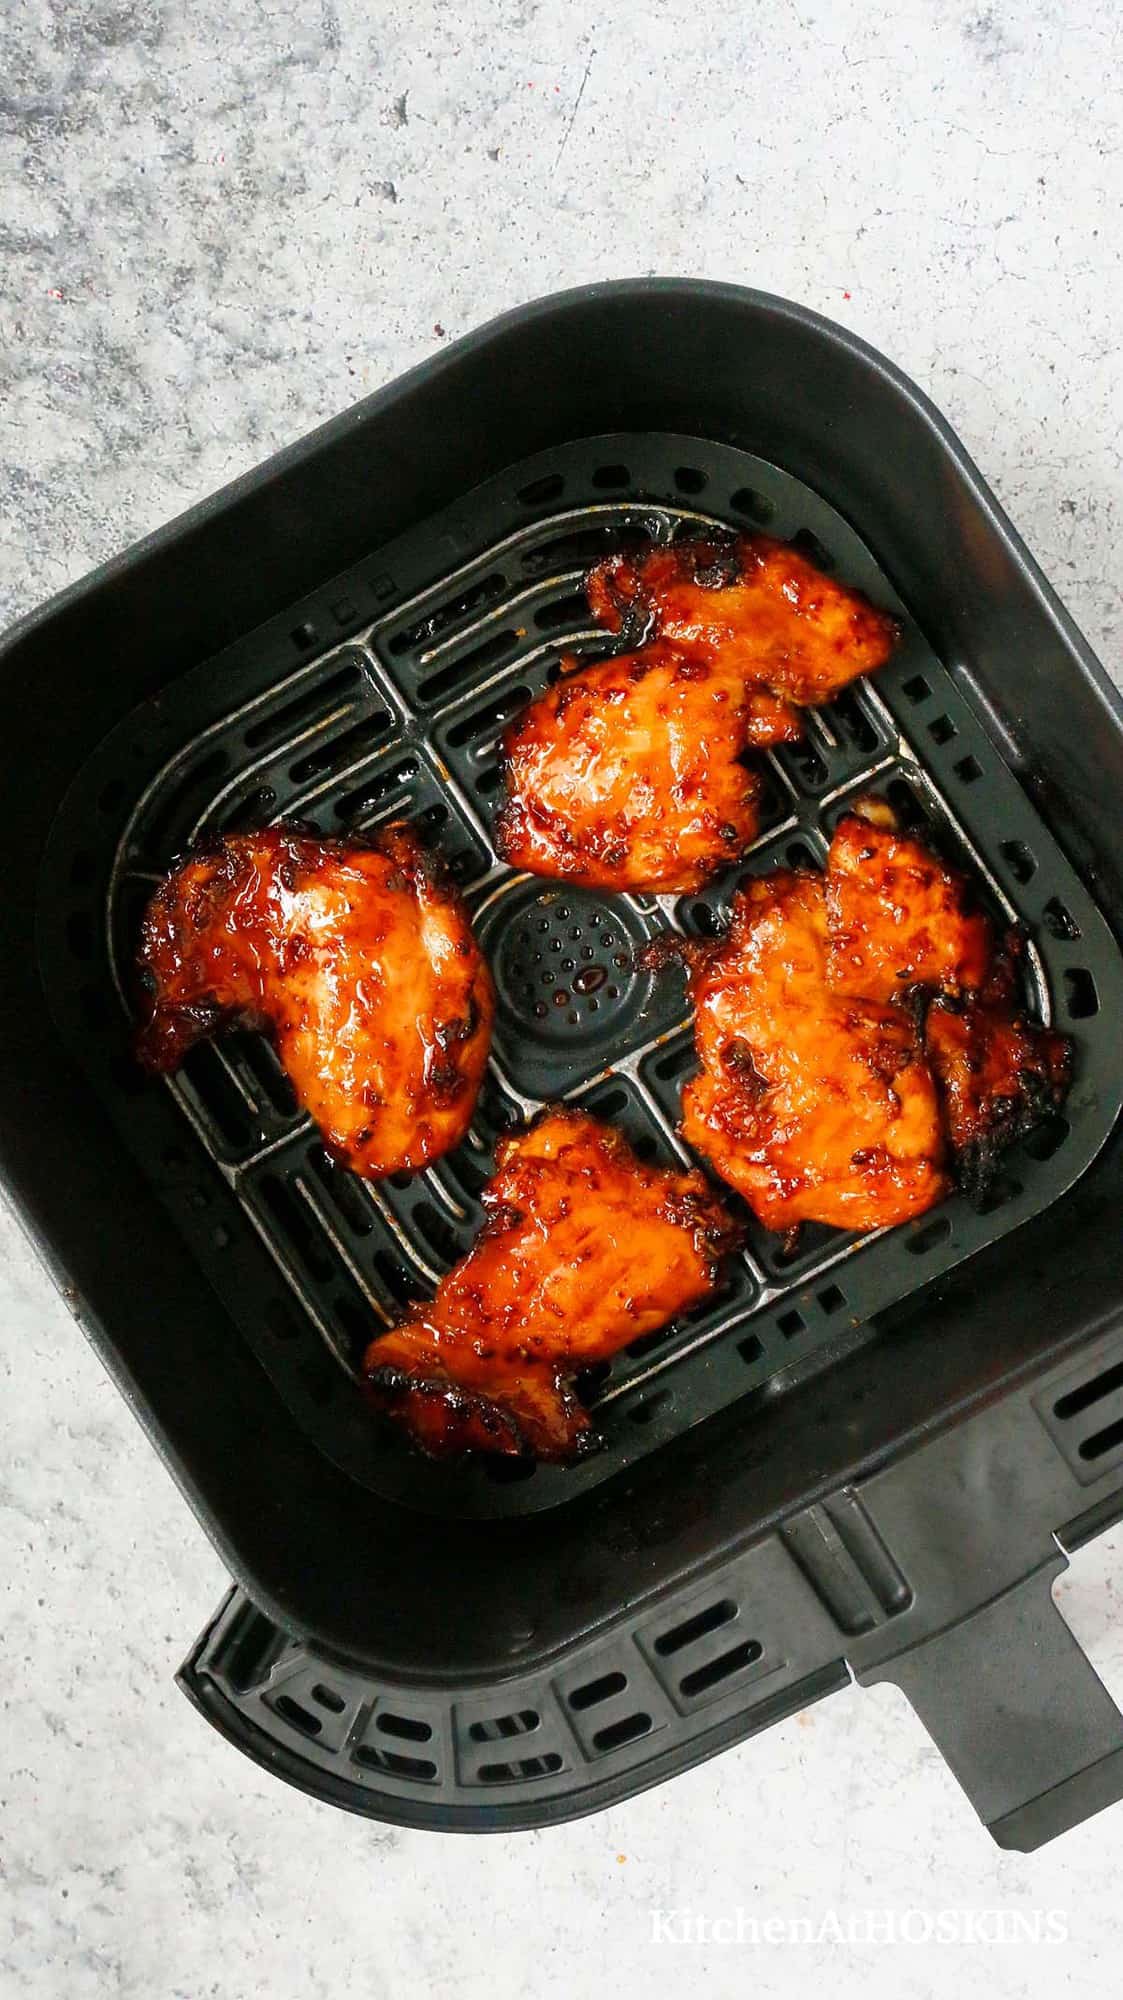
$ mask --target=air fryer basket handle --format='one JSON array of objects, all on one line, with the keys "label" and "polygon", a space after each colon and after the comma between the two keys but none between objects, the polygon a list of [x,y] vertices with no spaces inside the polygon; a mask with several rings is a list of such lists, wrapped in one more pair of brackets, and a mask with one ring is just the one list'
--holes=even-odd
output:
[{"label": "air fryer basket handle", "polygon": [[904,1692],[996,1842],[1005,1848],[1029,1852],[1123,1797],[1123,1717],[1052,1600],[1051,1583],[1066,1564],[1061,1555],[960,1621],[887,1661],[856,1672],[862,1684],[890,1680]]}]

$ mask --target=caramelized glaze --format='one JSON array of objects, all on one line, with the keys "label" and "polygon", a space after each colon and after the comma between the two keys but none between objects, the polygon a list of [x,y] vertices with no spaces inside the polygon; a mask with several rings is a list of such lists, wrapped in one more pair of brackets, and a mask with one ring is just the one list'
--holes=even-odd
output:
[{"label": "caramelized glaze", "polygon": [[828,980],[835,992],[888,1001],[918,984],[951,995],[980,988],[987,977],[993,946],[992,926],[978,908],[966,875],[942,861],[918,840],[898,830],[881,801],[863,801],[839,822],[829,850],[826,887],[829,933],[827,959]]},{"label": "caramelized glaze", "polygon": [[895,621],[820,573],[799,552],[765,538],[714,537],[648,553],[645,557],[616,556],[591,571],[586,587],[593,613],[607,629],[643,636],[639,649],[590,664],[563,659],[561,678],[509,724],[500,746],[508,795],[496,825],[497,850],[512,866],[598,888],[690,892],[742,855],[759,831],[759,777],[742,761],[747,751],[794,740],[803,732],[799,705],[825,701],[849,680],[882,664],[896,637]]},{"label": "caramelized glaze", "polygon": [[940,1090],[959,1183],[973,1198],[985,1193],[993,1180],[1002,1151],[1065,1101],[1072,1079],[1074,1052],[1070,1037],[1031,1024],[1017,1005],[1017,963],[1023,940],[1011,933],[994,958],[985,983],[959,1007],[949,1002],[934,1004],[926,1020],[926,1050]]},{"label": "caramelized glaze", "polygon": [[728,935],[717,944],[693,948],[690,984],[701,1073],[683,1092],[683,1134],[745,1199],[767,1228],[784,1232],[807,1220],[861,1231],[906,1220],[929,1207],[947,1192],[944,1139],[935,1084],[917,1045],[915,1019],[908,1009],[834,993],[827,978],[827,913],[823,879],[812,874],[783,871],[752,882],[736,893]]},{"label": "caramelized glaze", "polygon": [[501,742],[508,796],[496,826],[496,851],[515,867],[597,888],[693,889],[745,850],[757,833],[759,777],[738,759],[773,697],[762,698],[721,662],[694,661],[663,644],[583,667],[567,659],[562,678],[509,725]]},{"label": "caramelized glaze", "polygon": [[718,1198],[699,1172],[669,1172],[641,1162],[621,1132],[575,1110],[551,1109],[529,1129],[500,1142],[495,1175],[481,1198],[488,1217],[471,1251],[442,1278],[432,1301],[415,1307],[399,1326],[371,1343],[364,1362],[371,1395],[431,1454],[450,1454],[471,1448],[565,1462],[599,1442],[571,1383],[575,1372],[609,1356],[712,1294],[718,1282],[720,1259],[737,1235]]},{"label": "caramelized glaze", "polygon": [[861,1231],[909,1219],[942,1198],[954,1181],[975,1199],[986,1193],[1002,1150],[1065,1097],[1071,1079],[1072,1051],[1068,1038],[1030,1024],[1016,1006],[1018,939],[1013,933],[997,947],[991,922],[976,906],[968,878],[900,828],[885,801],[867,798],[838,823],[824,875],[783,871],[744,884],[735,897],[728,933],[713,945],[672,943],[664,949],[688,962],[701,1073],[683,1092],[683,1133],[772,1230],[789,1230],[807,1220]]},{"label": "caramelized glaze", "polygon": [[145,1010],[136,1048],[150,1070],[173,1071],[198,1039],[235,1024],[268,1029],[299,1100],[337,1159],[369,1179],[418,1168],[460,1142],[467,1128],[486,1062],[494,1009],[494,990],[459,894],[407,824],[395,824],[366,839],[323,839],[284,824],[226,838],[178,866],[155,893],[143,920],[139,959]]},{"label": "caramelized glaze", "polygon": [[825,704],[851,681],[884,665],[899,635],[896,621],[855,590],[833,581],[793,546],[763,535],[736,536],[716,531],[704,538],[653,549],[639,557],[621,553],[593,569],[586,588],[595,618],[610,631],[645,629],[693,657],[716,658],[784,703],[805,707]]}]

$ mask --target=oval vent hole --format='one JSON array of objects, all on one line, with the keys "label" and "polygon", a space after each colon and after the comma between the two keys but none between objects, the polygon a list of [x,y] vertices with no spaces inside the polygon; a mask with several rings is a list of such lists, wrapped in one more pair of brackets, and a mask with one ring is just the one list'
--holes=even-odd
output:
[{"label": "oval vent hole", "polygon": [[521,1711],[473,1722],[469,1727],[468,1733],[471,1740],[478,1743],[488,1742],[525,1735],[537,1729],[540,1723],[539,1713],[531,1708]]},{"label": "oval vent hole", "polygon": [[460,1255],[461,1247],[453,1230],[444,1220],[432,1203],[422,1200],[414,1205],[412,1218],[427,1244],[443,1262],[450,1264]]},{"label": "oval vent hole", "polygon": [[730,504],[735,511],[748,517],[759,525],[765,525],[773,519],[775,511],[773,504],[764,496],[748,488],[741,488],[732,494]]},{"label": "oval vent hole", "polygon": [[627,1686],[627,1676],[619,1671],[612,1671],[572,1691],[568,1697],[570,1708],[579,1712],[597,1705],[624,1691]]},{"label": "oval vent hole", "polygon": [[976,1201],[975,1206],[976,1213],[985,1216],[993,1213],[1013,1200],[1023,1192],[1023,1183],[1010,1174],[1000,1174],[991,1184],[981,1198]]},{"label": "oval vent hole", "polygon": [[430,1759],[415,1757],[369,1745],[360,1745],[354,1753],[354,1761],[365,1767],[388,1772],[394,1775],[417,1780],[432,1781],[437,1777],[436,1764]]},{"label": "oval vent hole", "polygon": [[687,1040],[657,1060],[655,1066],[656,1072],[662,1081],[674,1081],[695,1065],[695,1052],[692,1040]]},{"label": "oval vent hole", "polygon": [[1123,1417],[1081,1442],[1078,1448],[1080,1457],[1086,1461],[1098,1459],[1123,1441]]},{"label": "oval vent hole", "polygon": [[66,932],[68,944],[73,955],[86,962],[93,957],[95,932],[92,919],[86,911],[78,910],[71,913],[66,922]]},{"label": "oval vent hole", "polygon": [[902,825],[909,831],[920,831],[928,828],[928,816],[922,803],[908,782],[901,778],[893,780],[887,788],[886,795]]},{"label": "oval vent hole", "polygon": [[433,1734],[431,1724],[423,1721],[389,1712],[380,1712],[376,1718],[376,1727],[381,1733],[403,1740],[421,1743],[429,1741]]},{"label": "oval vent hole", "polygon": [[701,936],[716,939],[722,935],[723,925],[719,914],[706,903],[699,901],[691,905],[690,916],[695,927]]},{"label": "oval vent hole", "polygon": [[338,1693],[321,1683],[316,1683],[311,1690],[312,1697],[318,1704],[334,1714],[339,1714],[343,1712],[346,1706],[345,1701]]},{"label": "oval vent hole", "polygon": [[448,732],[449,743],[457,748],[474,739],[487,739],[502,724],[530,699],[530,689],[523,684],[510,688],[481,711],[476,712],[456,723]]},{"label": "oval vent hole", "polygon": [[280,1298],[275,1297],[266,1300],[263,1310],[263,1318],[270,1331],[276,1338],[286,1341],[300,1337],[301,1329],[288,1302]]},{"label": "oval vent hole", "polygon": [[1053,1113],[1046,1116],[1028,1135],[1023,1142],[1023,1149],[1033,1160],[1042,1161],[1052,1158],[1068,1136],[1071,1128],[1067,1119],[1059,1113]]},{"label": "oval vent hole", "polygon": [[822,571],[828,573],[835,567],[834,558],[820,539],[810,529],[802,528],[791,537],[791,546]]},{"label": "oval vent hole", "polygon": [[536,1757],[519,1760],[515,1763],[487,1763],[480,1766],[477,1775],[479,1782],[486,1784],[533,1778],[554,1774],[562,1769],[563,1760],[559,1753],[551,1751]]},{"label": "oval vent hole", "polygon": [[517,497],[524,506],[538,506],[560,496],[564,489],[564,478],[559,474],[546,474],[517,490]]},{"label": "oval vent hole", "polygon": [[1123,1385],[1123,1360],[1111,1365],[1086,1382],[1061,1396],[1054,1404],[1054,1414],[1061,1419],[1067,1419],[1079,1414]]},{"label": "oval vent hole", "polygon": [[324,713],[355,688],[362,678],[358,663],[352,663],[323,679],[318,679],[315,685],[279,706],[267,709],[258,720],[245,729],[242,740],[250,750],[264,747],[297,732],[301,723],[314,716]]},{"label": "oval vent hole", "polygon": [[692,1696],[705,1692],[744,1668],[753,1664],[762,1657],[763,1649],[758,1641],[746,1640],[710,1661],[685,1675],[680,1682],[680,1692],[685,1696]]},{"label": "oval vent hole", "polygon": [[632,1716],[620,1719],[596,1732],[593,1737],[594,1748],[601,1754],[616,1749],[647,1734],[652,1726],[652,1718],[646,1712],[638,1712]]},{"label": "oval vent hole", "polygon": [[534,623],[538,629],[552,632],[587,624],[589,619],[588,605],[584,593],[572,593],[560,598],[551,600],[538,608],[534,614]]},{"label": "oval vent hole", "polygon": [[376,743],[390,725],[391,717],[387,711],[377,710],[337,735],[325,741],[289,766],[289,779],[294,784],[302,784],[317,777],[330,775],[347,767],[366,749]]},{"label": "oval vent hole", "polygon": [[1023,841],[1009,840],[1001,843],[1000,851],[1014,879],[1020,884],[1028,883],[1036,872],[1037,862],[1031,851]]},{"label": "oval vent hole", "polygon": [[388,642],[388,651],[394,656],[431,646],[453,628],[493,605],[504,595],[507,586],[504,574],[493,572],[475,582],[453,598],[445,601],[417,622],[403,628],[393,635]]},{"label": "oval vent hole", "polygon": [[784,761],[808,790],[819,790],[826,782],[829,774],[827,765],[817,750],[808,741],[787,748],[784,757]]},{"label": "oval vent hole", "polygon": [[1044,907],[1043,916],[1046,928],[1055,939],[1066,941],[1079,940],[1082,934],[1077,923],[1065,905],[1056,897],[1051,897]]},{"label": "oval vent hole", "polygon": [[289,1695],[281,1695],[276,1698],[275,1705],[277,1712],[293,1725],[307,1735],[316,1736],[320,1734],[322,1727],[321,1719],[313,1714]]},{"label": "oval vent hole", "polygon": [[496,1485],[511,1485],[524,1482],[534,1477],[538,1469],[538,1462],[532,1458],[489,1457],[485,1461],[482,1469],[489,1480]]},{"label": "oval vent hole", "polygon": [[654,1643],[654,1651],[662,1657],[671,1656],[734,1619],[738,1608],[733,1600],[724,1598],[658,1637]]},{"label": "oval vent hole", "polygon": [[627,1416],[631,1422],[642,1427],[648,1425],[653,1419],[660,1408],[668,1402],[670,1391],[663,1390],[655,1393],[628,1409]]},{"label": "oval vent hole", "polygon": [[951,1224],[948,1216],[939,1216],[906,1239],[909,1252],[917,1256],[926,1254],[948,1238],[951,1233]]},{"label": "oval vent hole", "polygon": [[1094,1017],[1099,1011],[1098,993],[1092,973],[1085,968],[1071,968],[1064,971],[1064,982],[1067,1011],[1071,1019],[1084,1019]]}]

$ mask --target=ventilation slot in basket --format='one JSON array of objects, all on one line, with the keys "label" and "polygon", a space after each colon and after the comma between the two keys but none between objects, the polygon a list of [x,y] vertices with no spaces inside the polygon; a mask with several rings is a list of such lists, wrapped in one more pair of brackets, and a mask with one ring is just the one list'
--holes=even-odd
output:
[{"label": "ventilation slot in basket", "polygon": [[381,1733],[401,1740],[419,1743],[428,1742],[433,1734],[432,1725],[426,1721],[386,1711],[380,1711],[375,1718],[375,1727]]},{"label": "ventilation slot in basket", "polygon": [[507,658],[517,645],[519,635],[515,630],[507,628],[458,657],[455,661],[421,682],[417,691],[418,699],[427,704],[435,704],[483,669]]},{"label": "ventilation slot in basket", "polygon": [[655,1639],[653,1650],[662,1657],[672,1657],[737,1617],[738,1608],[734,1600],[723,1598]]},{"label": "ventilation slot in basket", "polygon": [[537,1711],[528,1709],[512,1713],[475,1721],[469,1727],[468,1734],[472,1741],[481,1743],[507,1739],[530,1733],[540,1726],[540,1717]]},{"label": "ventilation slot in basket", "polygon": [[437,1776],[437,1767],[432,1759],[411,1756],[363,1743],[354,1751],[354,1761],[366,1768],[378,1770],[400,1778],[421,1782],[434,1782]]},{"label": "ventilation slot in basket", "polygon": [[568,1698],[571,1709],[581,1712],[598,1705],[624,1691],[627,1686],[627,1676],[619,1671],[612,1671],[572,1691]]},{"label": "ventilation slot in basket", "polygon": [[494,1784],[532,1779],[557,1773],[563,1768],[563,1760],[559,1753],[551,1751],[536,1757],[527,1758],[511,1763],[488,1762],[480,1766],[476,1774],[479,1782],[485,1784]]},{"label": "ventilation slot in basket", "polygon": [[712,1690],[761,1659],[763,1649],[757,1640],[746,1640],[731,1648],[726,1652],[683,1675],[679,1685],[681,1695],[692,1698]]},{"label": "ventilation slot in basket", "polygon": [[356,688],[363,678],[358,662],[351,662],[338,671],[316,681],[303,692],[277,706],[270,706],[244,730],[243,740],[247,748],[255,751],[265,749],[299,733],[302,726],[317,717],[325,717],[338,707]]},{"label": "ventilation slot in basket", "polygon": [[652,1718],[646,1712],[638,1712],[632,1715],[618,1720],[595,1732],[592,1739],[594,1748],[600,1755],[615,1750],[647,1734],[652,1726]]},{"label": "ventilation slot in basket", "polygon": [[338,773],[357,761],[384,736],[392,721],[388,711],[376,710],[336,736],[324,742],[292,764],[289,770],[290,781],[294,784],[303,784],[313,779]]},{"label": "ventilation slot in basket", "polygon": [[507,581],[501,573],[495,572],[489,574],[442,604],[423,618],[395,633],[388,641],[388,652],[395,657],[432,646],[438,639],[449,636],[458,628],[502,598],[507,590]]},{"label": "ventilation slot in basket", "polygon": [[314,1737],[320,1735],[323,1725],[321,1719],[313,1714],[289,1695],[279,1695],[275,1700],[273,1705],[278,1713],[293,1726],[307,1736]]}]

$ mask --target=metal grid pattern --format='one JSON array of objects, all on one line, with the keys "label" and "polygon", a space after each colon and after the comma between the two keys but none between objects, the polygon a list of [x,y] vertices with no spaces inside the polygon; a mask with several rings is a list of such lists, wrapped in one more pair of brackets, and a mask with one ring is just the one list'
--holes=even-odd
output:
[{"label": "metal grid pattern", "polygon": [[[869,1329],[878,1311],[1052,1201],[1098,1151],[1118,1107],[1104,1026],[1121,991],[1119,956],[1104,924],[944,667],[936,661],[869,553],[837,514],[789,476],[737,450],[682,438],[589,440],[512,471],[380,555],[379,568],[340,582],[286,636],[309,659],[277,673],[278,631],[235,661],[224,702],[214,668],[165,698],[172,729],[204,709],[121,816],[105,893],[105,942],[121,1002],[127,1007],[139,909],[171,859],[200,836],[286,814],[330,832],[359,831],[406,814],[430,834],[464,890],[497,979],[499,1010],[491,1068],[467,1144],[422,1175],[371,1186],[333,1168],[264,1039],[241,1034],[197,1050],[166,1087],[220,1177],[229,1221],[209,1222],[202,1247],[212,1263],[216,1236],[248,1218],[284,1278],[287,1299],[266,1316],[290,1329],[279,1341],[261,1334],[262,1301],[248,1298],[243,1312],[285,1394],[353,1475],[426,1507],[504,1513],[555,1504],[748,1392],[770,1393]],[[619,1121],[645,1157],[689,1160],[675,1129],[680,1085],[693,1063],[682,981],[633,969],[634,948],[665,926],[711,935],[739,876],[784,862],[822,862],[833,823],[855,795],[876,789],[971,864],[999,916],[1031,925],[1027,1000],[1035,1015],[1078,1033],[1081,1070],[1071,1107],[1021,1147],[981,1214],[956,1197],[912,1226],[859,1239],[810,1227],[791,1254],[751,1220],[724,1297],[599,1367],[580,1382],[609,1440],[605,1454],[570,1473],[510,1465],[433,1468],[411,1458],[368,1415],[356,1390],[344,1424],[337,1389],[378,1323],[389,1324],[473,1239],[497,1133],[562,1096]],[[613,642],[592,625],[580,586],[589,562],[630,537],[666,539],[711,523],[764,524],[905,617],[905,639],[887,670],[809,717],[805,741],[769,755],[762,832],[746,861],[699,896],[606,898],[514,874],[494,857],[489,828],[501,789],[495,747],[504,722],[557,672],[560,650],[607,651]],[[324,631],[354,615],[364,592],[389,605],[343,642],[320,645]],[[292,1310],[322,1341],[318,1365],[298,1338]]]}]

